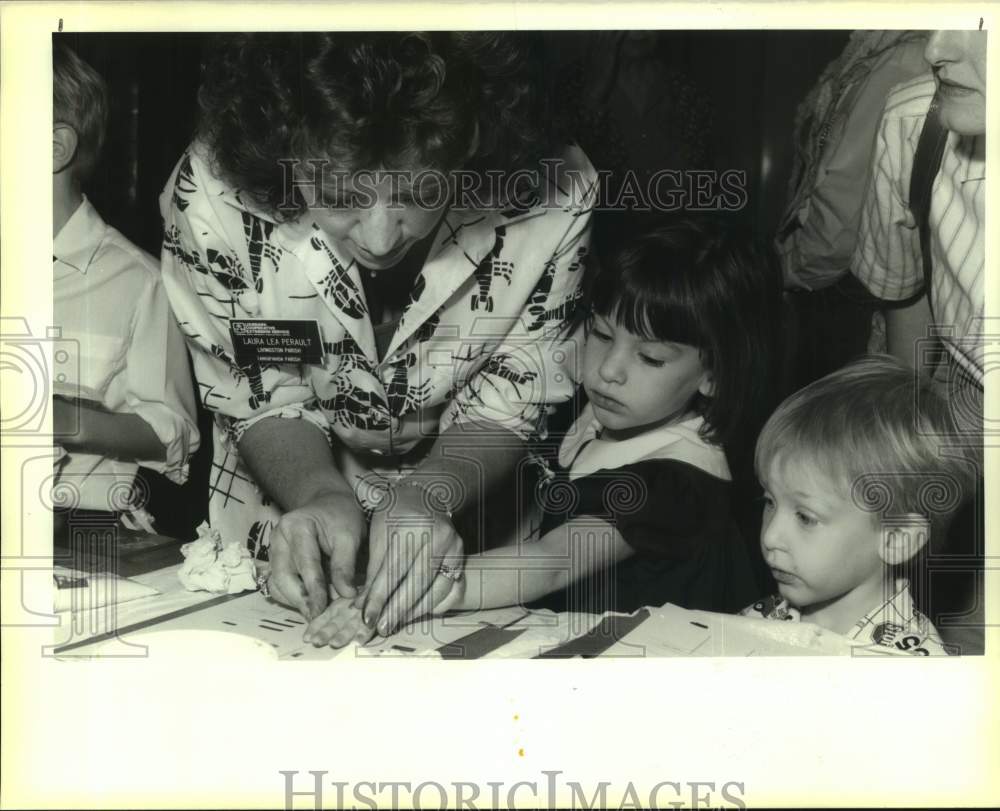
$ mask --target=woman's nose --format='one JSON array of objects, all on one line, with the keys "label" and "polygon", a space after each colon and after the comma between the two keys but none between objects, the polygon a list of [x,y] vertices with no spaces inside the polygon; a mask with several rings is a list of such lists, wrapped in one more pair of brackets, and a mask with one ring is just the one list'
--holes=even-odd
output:
[{"label": "woman's nose", "polygon": [[370,208],[365,209],[360,212],[358,224],[361,246],[375,257],[381,257],[392,253],[399,245],[402,234],[400,210],[391,208],[383,203],[378,202]]},{"label": "woman's nose", "polygon": [[934,66],[955,59],[956,46],[958,45],[957,38],[961,32],[937,30],[933,32],[929,38],[924,53],[925,61]]}]

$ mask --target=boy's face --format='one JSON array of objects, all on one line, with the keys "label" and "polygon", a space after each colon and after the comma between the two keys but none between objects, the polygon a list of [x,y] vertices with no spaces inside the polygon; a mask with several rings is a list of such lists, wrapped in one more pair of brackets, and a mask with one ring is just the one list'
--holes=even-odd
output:
[{"label": "boy's face", "polygon": [[777,582],[780,594],[799,609],[846,599],[859,590],[875,593],[882,588],[885,564],[880,554],[882,529],[871,513],[863,510],[842,494],[840,483],[830,479],[811,463],[785,459],[779,453],[773,459],[761,482],[765,490],[761,540],[763,556]]},{"label": "boy's face", "polygon": [[617,325],[612,317],[608,318],[595,314],[588,325],[583,367],[583,385],[593,406],[596,419],[604,426],[611,438],[623,438],[686,415],[693,397],[700,390],[706,394],[711,394],[710,375],[702,363],[699,349],[685,344],[646,340]]}]

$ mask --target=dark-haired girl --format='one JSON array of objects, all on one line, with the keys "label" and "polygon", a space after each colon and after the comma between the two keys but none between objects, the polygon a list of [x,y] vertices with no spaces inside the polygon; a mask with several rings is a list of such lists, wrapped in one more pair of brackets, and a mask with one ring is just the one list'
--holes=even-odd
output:
[{"label": "dark-haired girl", "polygon": [[[209,522],[225,539],[247,543],[259,559],[270,558],[269,593],[315,620],[334,593],[348,600],[365,634],[389,632],[460,583],[465,555],[455,524],[464,515],[482,516],[484,499],[509,477],[529,440],[543,430],[547,405],[571,397],[567,374],[549,348],[578,298],[581,262],[586,249],[593,169],[580,150],[548,144],[530,37],[488,32],[316,33],[223,36],[211,50],[199,99],[202,117],[197,138],[180,161],[160,200],[166,228],[162,259],[165,287],[190,344],[203,403],[216,414]],[[563,159],[559,188],[537,169],[542,157]],[[368,571],[355,579],[361,546],[370,541]]]},{"label": "dark-haired girl", "polygon": [[435,609],[469,609],[521,603],[564,610],[630,612],[642,606],[659,606],[668,602],[689,608],[730,612],[757,589],[747,547],[734,526],[731,514],[731,477],[725,446],[752,440],[772,398],[773,317],[780,301],[778,278],[763,257],[729,233],[718,219],[682,219],[653,226],[605,251],[599,246],[602,262],[590,292],[591,312],[585,325],[580,370],[588,402],[559,448],[560,471],[548,486],[540,541],[485,552],[467,560],[466,581]]}]

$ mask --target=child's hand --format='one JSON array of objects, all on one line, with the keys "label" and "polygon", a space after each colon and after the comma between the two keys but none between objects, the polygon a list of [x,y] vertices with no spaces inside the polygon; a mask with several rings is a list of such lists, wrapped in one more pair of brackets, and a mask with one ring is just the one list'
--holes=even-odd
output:
[{"label": "child's hand", "polygon": [[451,590],[446,594],[444,598],[431,609],[430,614],[433,616],[440,616],[462,603],[466,590],[466,578],[463,572],[461,579],[453,582]]},{"label": "child's hand", "polygon": [[326,645],[337,648],[343,647],[353,640],[363,645],[371,639],[375,631],[364,624],[361,610],[352,606],[353,598],[335,597],[321,614],[317,616],[308,624],[304,636],[304,641],[318,647]]},{"label": "child's hand", "polygon": [[460,579],[452,582],[451,590],[435,605],[429,609],[418,607],[416,611],[407,622],[407,625],[418,621],[426,616],[438,617],[443,615],[461,604],[466,593],[466,580],[464,576]]}]

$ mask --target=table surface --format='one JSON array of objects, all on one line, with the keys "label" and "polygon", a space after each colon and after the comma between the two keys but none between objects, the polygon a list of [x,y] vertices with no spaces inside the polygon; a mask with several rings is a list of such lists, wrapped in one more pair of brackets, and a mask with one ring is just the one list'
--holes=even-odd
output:
[{"label": "table surface", "polygon": [[806,623],[780,623],[679,608],[673,605],[645,608],[631,615],[614,614],[598,615],[527,610],[522,607],[466,612],[420,621],[387,638],[364,648],[316,648],[301,641],[305,622],[295,611],[272,602],[254,591],[228,596],[184,589],[177,576],[182,558],[179,541],[156,535],[118,546],[112,555],[70,555],[56,558],[56,564],[89,571],[95,581],[102,572],[112,572],[154,590],[154,594],[96,609],[80,602],[63,615],[56,633],[54,654],[62,656],[131,655],[151,638],[151,632],[224,632],[258,640],[272,657],[316,661],[352,656],[427,656],[435,658],[553,658],[800,655],[807,654],[846,655],[856,649],[846,639]]}]

